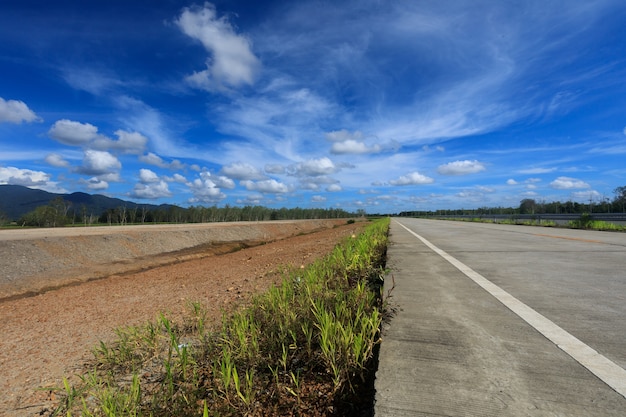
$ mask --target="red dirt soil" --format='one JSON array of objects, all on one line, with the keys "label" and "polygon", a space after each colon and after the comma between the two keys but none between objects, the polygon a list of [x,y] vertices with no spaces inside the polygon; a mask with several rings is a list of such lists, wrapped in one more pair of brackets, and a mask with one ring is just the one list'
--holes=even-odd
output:
[{"label": "red dirt soil", "polygon": [[[245,302],[251,294],[262,292],[281,280],[280,270],[286,267],[300,267],[326,255],[343,239],[362,230],[365,223],[348,224],[342,219],[341,226],[281,240],[225,254],[218,254],[235,247],[233,243],[222,246],[203,247],[200,252],[187,250],[184,257],[173,258],[171,263],[136,272],[111,271],[112,275],[102,279],[66,286],[37,295],[0,301],[0,314],[3,332],[0,342],[0,416],[22,416],[49,415],[58,400],[53,387],[62,387],[62,377],[82,373],[85,361],[91,357],[90,351],[101,341],[113,340],[115,328],[154,321],[160,312],[166,312],[173,318],[187,312],[189,302],[202,302],[216,323],[221,319],[222,312]],[[146,268],[144,258],[135,269]],[[106,276],[99,265],[98,276]],[[132,262],[125,265],[132,269]]]}]

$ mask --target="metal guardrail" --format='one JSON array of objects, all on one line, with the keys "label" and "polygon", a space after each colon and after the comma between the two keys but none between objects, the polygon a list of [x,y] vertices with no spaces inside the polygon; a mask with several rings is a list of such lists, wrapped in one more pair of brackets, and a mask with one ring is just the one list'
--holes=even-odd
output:
[{"label": "metal guardrail", "polygon": [[[542,213],[540,214],[476,214],[454,215],[439,215],[425,216],[423,217],[440,218],[470,218],[468,219],[477,218],[504,220],[512,219],[515,220],[542,220],[565,221],[573,221],[581,218],[581,214],[556,214]],[[597,220],[611,222],[621,221],[622,222],[626,221],[626,213],[590,213],[591,220]]]}]

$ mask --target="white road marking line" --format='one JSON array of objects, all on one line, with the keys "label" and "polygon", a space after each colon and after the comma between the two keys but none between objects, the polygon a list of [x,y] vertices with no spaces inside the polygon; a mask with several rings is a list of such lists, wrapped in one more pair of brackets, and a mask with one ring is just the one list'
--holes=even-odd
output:
[{"label": "white road marking line", "polygon": [[395,221],[397,223],[435,252],[488,292],[503,304],[565,352],[617,392],[626,398],[626,370],[599,353],[560,327],[550,320],[511,295],[472,269],[408,228],[399,222]]}]

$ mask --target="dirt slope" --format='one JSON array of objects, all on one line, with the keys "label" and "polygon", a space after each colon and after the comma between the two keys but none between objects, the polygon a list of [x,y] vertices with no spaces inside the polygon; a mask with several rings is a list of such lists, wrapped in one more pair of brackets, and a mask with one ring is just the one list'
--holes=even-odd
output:
[{"label": "dirt slope", "polygon": [[[155,318],[159,312],[168,312],[174,316],[182,314],[190,301],[199,301],[208,308],[216,322],[221,318],[222,311],[245,301],[250,294],[265,290],[280,279],[277,271],[286,266],[300,267],[324,256],[345,237],[357,232],[363,227],[363,223],[348,225],[343,219],[342,226],[329,229],[327,224],[310,227],[299,223],[297,233],[323,228],[321,231],[292,237],[226,254],[217,254],[233,247],[234,239],[226,247],[204,244],[192,250],[165,255],[142,256],[134,261],[127,258],[122,264],[122,270],[135,272],[114,272],[118,265],[113,265],[112,275],[102,279],[84,282],[90,268],[95,268],[99,276],[106,273],[102,263],[86,263],[79,269],[68,267],[63,271],[78,271],[84,274],[77,278],[81,284],[66,286],[37,295],[0,301],[0,314],[3,332],[0,342],[0,416],[24,416],[47,415],[58,398],[49,390],[36,390],[40,387],[60,386],[62,377],[79,371],[83,360],[89,357],[91,348],[101,340],[111,340],[116,327],[142,324]],[[275,230],[263,229],[267,237],[293,235],[295,231],[283,224],[274,224]],[[91,246],[88,238],[83,236],[85,249]],[[76,259],[84,259],[84,254],[76,253]],[[50,266],[43,264],[38,266],[44,271]],[[55,260],[63,266],[63,258]],[[40,257],[44,262],[50,258]]]}]

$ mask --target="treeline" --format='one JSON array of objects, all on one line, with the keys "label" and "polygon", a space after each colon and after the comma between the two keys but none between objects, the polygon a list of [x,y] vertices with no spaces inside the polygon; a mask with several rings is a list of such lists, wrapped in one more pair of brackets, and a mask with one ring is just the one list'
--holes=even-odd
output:
[{"label": "treeline", "polygon": [[570,201],[563,202],[559,201],[550,202],[540,201],[533,199],[523,199],[518,207],[484,207],[473,209],[446,209],[430,211],[406,211],[399,214],[401,216],[411,217],[432,216],[468,216],[503,215],[538,214],[580,214],[605,213],[626,213],[626,186],[618,187],[614,190],[615,196],[612,200],[608,198],[597,200],[590,199],[588,203],[582,203]]},{"label": "treeline", "polygon": [[21,226],[46,227],[57,227],[71,225],[85,225],[102,224],[115,225],[161,223],[197,223],[220,222],[253,221],[311,219],[323,219],[346,218],[364,215],[364,212],[350,213],[341,209],[322,209],[286,208],[274,209],[261,206],[232,206],[216,207],[192,206],[188,208],[173,206],[167,206],[163,208],[150,208],[146,206],[122,206],[96,214],[92,213],[84,205],[77,207],[61,198],[56,198],[47,205],[39,207],[21,217],[17,223]]}]

